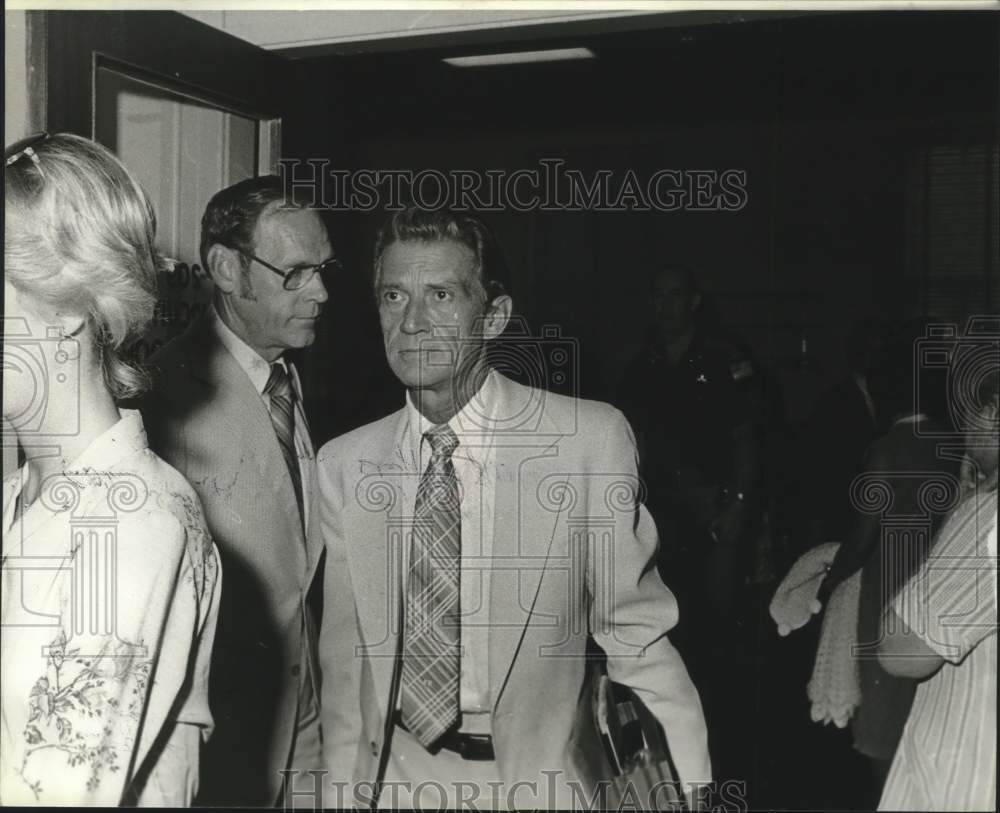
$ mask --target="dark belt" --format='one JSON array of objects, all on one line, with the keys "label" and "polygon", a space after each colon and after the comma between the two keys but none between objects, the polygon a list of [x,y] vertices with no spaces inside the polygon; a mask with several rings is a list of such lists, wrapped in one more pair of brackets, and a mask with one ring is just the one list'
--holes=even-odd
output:
[{"label": "dark belt", "polygon": [[[478,734],[462,733],[453,729],[445,733],[434,742],[429,750],[433,753],[442,748],[458,754],[462,759],[473,761],[490,761],[495,760],[495,754],[492,737],[488,734]],[[408,727],[402,722],[401,711],[394,711],[393,718],[396,726],[408,732]]]}]

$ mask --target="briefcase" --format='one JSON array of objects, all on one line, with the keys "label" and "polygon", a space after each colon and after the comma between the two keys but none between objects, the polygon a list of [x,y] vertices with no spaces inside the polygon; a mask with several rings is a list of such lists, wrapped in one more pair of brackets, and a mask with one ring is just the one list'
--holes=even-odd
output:
[{"label": "briefcase", "polygon": [[[576,756],[581,775],[590,779],[590,797],[599,799],[599,808],[613,810],[626,809],[684,811],[687,807],[662,727],[631,689],[609,679],[604,659],[590,658],[588,662],[588,677],[579,702]],[[586,747],[581,747],[583,739],[590,740]]]}]

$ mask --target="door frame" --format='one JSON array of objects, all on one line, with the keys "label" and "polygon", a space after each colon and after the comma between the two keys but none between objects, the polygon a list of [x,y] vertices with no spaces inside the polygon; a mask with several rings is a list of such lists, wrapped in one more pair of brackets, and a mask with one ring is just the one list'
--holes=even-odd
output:
[{"label": "door frame", "polygon": [[277,173],[281,144],[280,138],[282,123],[282,116],[240,106],[238,102],[221,95],[156,73],[144,68],[110,56],[103,52],[95,51],[92,55],[91,82],[91,122],[88,137],[96,139],[97,127],[97,92],[98,70],[102,68],[115,71],[131,79],[178,96],[208,105],[223,112],[237,115],[257,121],[255,145],[256,163],[256,172],[260,174]]},{"label": "door frame", "polygon": [[287,91],[298,75],[291,61],[176,12],[146,11],[30,11],[27,18],[30,62],[34,69],[31,94],[38,100],[32,114],[32,129],[74,133],[93,139],[95,131],[97,67],[113,67],[132,77],[258,121],[258,173],[275,172],[281,149],[281,126],[290,113],[288,106],[294,96]]}]

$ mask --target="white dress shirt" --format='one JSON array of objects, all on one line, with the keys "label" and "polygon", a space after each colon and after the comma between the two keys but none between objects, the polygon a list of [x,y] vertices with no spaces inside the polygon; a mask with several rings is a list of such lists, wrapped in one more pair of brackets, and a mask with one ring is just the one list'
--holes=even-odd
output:
[{"label": "white dress shirt", "polygon": [[[248,376],[254,387],[261,397],[270,414],[271,405],[270,397],[263,394],[270,375],[271,364],[262,357],[230,329],[224,322],[213,305],[211,309],[213,328],[224,346]],[[295,367],[280,357],[276,362],[285,367],[296,396],[294,407],[295,412],[294,443],[299,464],[300,480],[302,484],[303,516],[309,518],[310,498],[306,484],[310,482],[308,467],[314,457],[314,453],[302,404],[301,384]]]},{"label": "white dress shirt", "polygon": [[[496,474],[493,432],[497,411],[496,373],[490,371],[479,391],[448,423],[459,439],[459,444],[452,456],[461,499],[460,628],[461,650],[460,708],[463,717],[460,730],[476,733],[489,730],[487,714],[492,708],[489,683],[489,595],[493,540]],[[402,438],[402,447],[409,451],[415,470],[423,474],[431,459],[432,451],[423,434],[436,426],[419,412],[407,393],[408,423]],[[411,493],[405,492],[406,507],[412,517],[416,499],[416,485]],[[404,547],[404,596],[409,565],[410,541]]]}]

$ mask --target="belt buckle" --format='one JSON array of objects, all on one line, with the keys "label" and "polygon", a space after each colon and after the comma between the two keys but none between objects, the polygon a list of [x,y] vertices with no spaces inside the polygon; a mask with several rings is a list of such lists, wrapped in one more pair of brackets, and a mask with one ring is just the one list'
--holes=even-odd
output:
[{"label": "belt buckle", "polygon": [[495,756],[491,734],[457,734],[457,741],[459,754],[464,760],[475,761],[494,760]]}]

